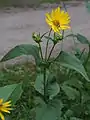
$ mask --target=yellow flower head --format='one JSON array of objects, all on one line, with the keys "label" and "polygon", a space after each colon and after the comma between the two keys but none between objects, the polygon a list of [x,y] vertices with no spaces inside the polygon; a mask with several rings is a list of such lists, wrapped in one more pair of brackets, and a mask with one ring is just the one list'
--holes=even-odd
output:
[{"label": "yellow flower head", "polygon": [[51,27],[54,32],[60,33],[61,30],[65,30],[70,28],[69,23],[70,25],[70,17],[68,13],[62,10],[61,11],[59,6],[58,8],[57,8],[51,11],[53,12],[49,13],[46,13],[46,20],[47,24]]},{"label": "yellow flower head", "polygon": [[12,110],[11,107],[11,101],[5,102],[3,102],[3,99],[0,99],[0,116],[1,120],[5,120],[4,115],[1,113],[10,113],[10,110]]}]

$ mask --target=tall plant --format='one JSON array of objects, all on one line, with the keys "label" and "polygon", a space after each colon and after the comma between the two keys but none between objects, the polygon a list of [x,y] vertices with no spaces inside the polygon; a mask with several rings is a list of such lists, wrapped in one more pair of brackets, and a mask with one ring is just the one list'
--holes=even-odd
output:
[{"label": "tall plant", "polygon": [[[90,89],[88,86],[90,85],[90,79],[88,78],[87,71],[87,65],[89,60],[90,54],[90,49],[89,50],[88,55],[83,58],[84,52],[79,50],[79,52],[75,51],[75,55],[64,51],[62,47],[60,47],[60,51],[59,51],[57,56],[52,57],[52,53],[56,46],[59,42],[63,44],[63,41],[68,37],[75,37],[76,39],[77,40],[83,44],[87,44],[90,47],[90,44],[86,37],[83,36],[79,34],[76,35],[72,34],[65,36],[65,30],[70,29],[70,17],[68,13],[62,10],[58,7],[59,8],[53,9],[51,13],[46,13],[46,21],[49,26],[50,27],[49,32],[45,32],[43,35],[34,33],[32,34],[33,39],[36,43],[36,45],[26,44],[19,45],[12,49],[2,58],[1,62],[12,59],[19,56],[24,55],[31,55],[35,58],[36,64],[36,74],[37,74],[35,82],[33,86],[37,94],[36,93],[35,100],[35,104],[36,120],[70,120],[82,120],[83,117],[82,114],[85,116],[87,107],[87,103],[90,99],[89,95],[90,93],[89,91]],[[21,84],[17,84],[19,85],[15,85],[8,87],[0,88],[3,92],[5,89],[5,93],[0,93],[0,98],[4,98],[6,101],[9,97],[15,104],[16,100],[21,96],[22,90]],[[41,44],[43,41],[47,43],[46,44],[45,57],[42,51],[42,47]],[[52,46],[50,50],[50,52],[48,52],[49,42],[52,42]]]}]

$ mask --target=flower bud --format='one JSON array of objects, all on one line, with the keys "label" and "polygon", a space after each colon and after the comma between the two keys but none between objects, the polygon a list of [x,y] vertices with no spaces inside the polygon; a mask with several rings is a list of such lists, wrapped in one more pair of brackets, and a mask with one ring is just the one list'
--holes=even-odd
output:
[{"label": "flower bud", "polygon": [[41,41],[41,39],[40,34],[35,34],[37,33],[33,32],[32,35],[33,40],[38,43],[42,42]]},{"label": "flower bud", "polygon": [[56,44],[63,39],[63,35],[58,34],[54,33],[54,41],[53,39],[54,44]]}]

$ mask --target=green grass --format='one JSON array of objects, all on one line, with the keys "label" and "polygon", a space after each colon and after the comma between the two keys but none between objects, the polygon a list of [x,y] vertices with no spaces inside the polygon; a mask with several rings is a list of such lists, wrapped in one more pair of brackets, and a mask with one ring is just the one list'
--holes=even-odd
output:
[{"label": "green grass", "polygon": [[19,101],[18,100],[14,108],[14,109],[11,114],[9,118],[9,120],[34,120],[33,116],[36,116],[32,114],[36,114],[32,111],[34,105],[34,101],[33,94],[35,94],[35,92],[31,84],[33,84],[33,83],[35,79],[35,66],[31,64],[23,64],[25,65],[17,66],[7,69],[2,69],[4,70],[0,71],[0,86],[2,86],[10,84],[19,83],[23,81],[24,85],[23,83],[23,92],[21,97]]},{"label": "green grass", "polygon": [[[7,6],[17,6],[15,7],[20,6],[25,6],[23,5],[27,6],[25,5],[29,6],[34,5],[38,5],[42,3],[60,3],[60,1],[60,0],[27,0],[28,1],[22,0],[24,1],[20,0],[0,0],[0,7]],[[61,0],[62,1],[65,1],[65,0]],[[67,0],[66,0],[66,1],[69,1]]]},{"label": "green grass", "polygon": [[42,3],[60,3],[60,1],[70,1],[68,0],[41,0]]}]

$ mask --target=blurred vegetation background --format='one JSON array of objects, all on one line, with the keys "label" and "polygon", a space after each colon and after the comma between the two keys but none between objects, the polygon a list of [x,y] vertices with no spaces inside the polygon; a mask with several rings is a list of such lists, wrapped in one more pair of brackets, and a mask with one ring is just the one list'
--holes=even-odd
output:
[{"label": "blurred vegetation background", "polygon": [[60,1],[70,1],[68,0],[0,0],[0,7],[7,6],[17,6],[15,7],[22,6],[26,6],[39,5],[39,4],[48,2],[49,3],[54,3],[54,2],[56,3],[60,3]]}]

